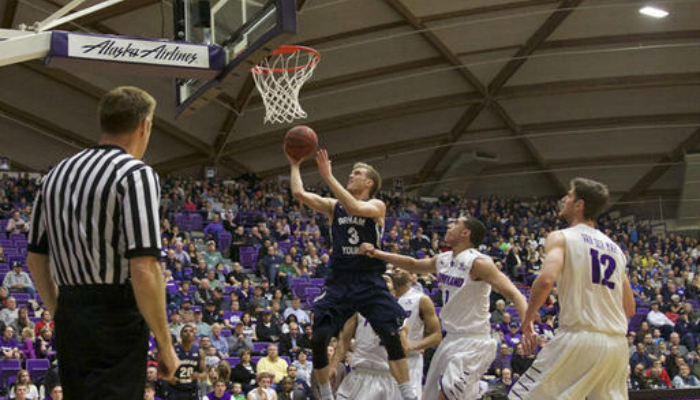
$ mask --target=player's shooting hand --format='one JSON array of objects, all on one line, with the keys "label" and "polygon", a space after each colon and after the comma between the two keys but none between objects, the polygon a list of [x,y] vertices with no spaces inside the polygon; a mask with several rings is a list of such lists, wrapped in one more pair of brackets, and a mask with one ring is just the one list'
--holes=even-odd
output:
[{"label": "player's shooting hand", "polygon": [[332,177],[332,170],[331,161],[328,155],[327,150],[321,149],[317,152],[317,156],[316,160],[318,165],[319,173],[324,181],[326,181]]},{"label": "player's shooting hand", "polygon": [[296,167],[300,166],[302,160],[298,160],[292,157],[288,154],[285,152],[284,152],[287,159],[291,166]]},{"label": "player's shooting hand", "polygon": [[526,354],[534,354],[537,346],[537,338],[538,336],[534,330],[533,321],[526,319],[521,323],[522,337],[522,343]]},{"label": "player's shooting hand", "polygon": [[367,242],[360,244],[359,254],[367,256],[373,258],[375,255],[375,247],[370,243],[365,243]]}]

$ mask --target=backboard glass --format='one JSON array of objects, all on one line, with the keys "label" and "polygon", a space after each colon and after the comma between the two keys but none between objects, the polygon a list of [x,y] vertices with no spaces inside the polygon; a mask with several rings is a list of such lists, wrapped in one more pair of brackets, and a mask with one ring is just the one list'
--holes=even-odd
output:
[{"label": "backboard glass", "polygon": [[184,30],[177,39],[190,42],[215,44],[223,47],[226,57],[225,69],[215,78],[210,80],[194,79],[179,79],[175,82],[177,98],[177,116],[191,114],[218,95],[224,87],[235,87],[235,81],[242,81],[247,75],[250,69],[292,35],[296,34],[296,0],[177,0],[174,5],[176,9],[176,33],[177,31],[177,6],[181,7],[180,12],[185,15],[179,20],[183,23]]}]

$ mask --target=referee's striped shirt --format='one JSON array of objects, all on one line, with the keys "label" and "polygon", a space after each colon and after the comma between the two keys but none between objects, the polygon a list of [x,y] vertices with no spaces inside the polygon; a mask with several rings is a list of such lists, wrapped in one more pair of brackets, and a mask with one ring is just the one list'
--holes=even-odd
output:
[{"label": "referee's striped shirt", "polygon": [[62,161],[43,178],[34,205],[28,247],[29,252],[49,255],[51,273],[59,286],[107,284],[124,284],[129,277],[129,258],[150,255],[159,257],[161,247],[158,209],[160,197],[160,187],[158,175],[148,166],[117,146],[99,145],[85,150]]}]

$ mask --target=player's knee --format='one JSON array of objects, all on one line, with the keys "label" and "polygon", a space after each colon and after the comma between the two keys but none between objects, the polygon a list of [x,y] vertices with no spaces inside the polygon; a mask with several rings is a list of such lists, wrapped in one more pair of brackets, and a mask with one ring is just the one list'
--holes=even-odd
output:
[{"label": "player's knee", "polygon": [[387,352],[389,361],[393,361],[400,360],[405,358],[405,352],[401,343],[400,337],[398,332],[379,332],[378,335]]}]

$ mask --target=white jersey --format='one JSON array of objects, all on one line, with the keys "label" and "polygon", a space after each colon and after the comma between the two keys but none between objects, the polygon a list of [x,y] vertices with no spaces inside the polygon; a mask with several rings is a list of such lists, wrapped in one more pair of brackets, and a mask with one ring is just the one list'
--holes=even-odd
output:
[{"label": "white jersey", "polygon": [[[420,314],[420,300],[424,294],[414,289],[410,289],[398,299],[399,304],[403,307],[406,312],[406,323],[408,326],[408,343],[415,343],[421,341],[424,337],[425,326]],[[406,356],[419,356],[421,353],[417,351],[409,354]]]},{"label": "white jersey", "polygon": [[389,371],[388,356],[386,349],[380,345],[380,340],[374,331],[366,318],[358,314],[358,320],[355,335],[355,349],[351,363],[354,368],[362,368],[383,371]]},{"label": "white jersey", "polygon": [[627,332],[627,319],[624,311],[622,287],[626,263],[626,258],[620,248],[613,241],[600,231],[585,224],[580,224],[573,227],[559,231],[564,235],[566,243],[565,263],[557,282],[560,308],[560,327],[572,330],[584,330],[623,335]]},{"label": "white jersey", "polygon": [[453,251],[443,253],[437,256],[437,273],[443,295],[443,307],[440,315],[443,329],[449,334],[489,335],[490,331],[490,314],[489,310],[491,286],[487,283],[480,281],[473,281],[470,277],[470,272],[474,261],[478,258],[490,258],[473,248],[463,251],[453,258]]}]

